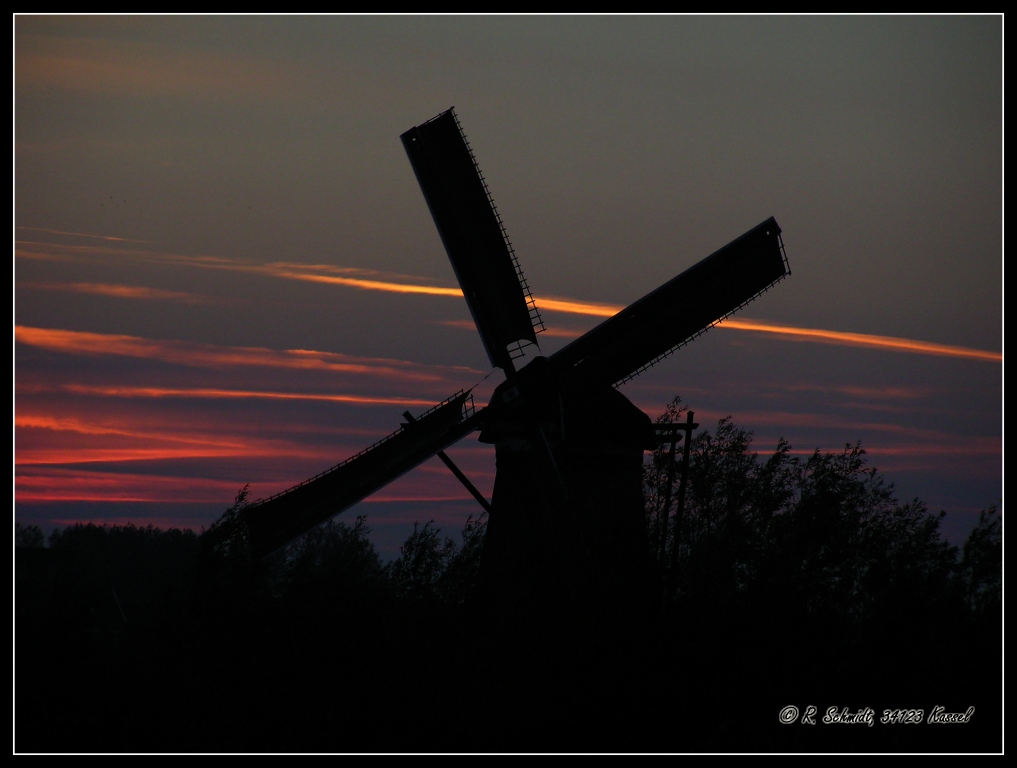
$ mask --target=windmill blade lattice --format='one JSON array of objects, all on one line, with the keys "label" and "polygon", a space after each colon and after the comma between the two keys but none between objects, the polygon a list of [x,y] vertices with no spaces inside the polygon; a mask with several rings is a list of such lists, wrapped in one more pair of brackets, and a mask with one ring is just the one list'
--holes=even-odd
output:
[{"label": "windmill blade lattice", "polygon": [[336,515],[375,492],[474,430],[481,413],[475,411],[471,393],[462,390],[376,443],[315,477],[267,499],[256,501],[243,511],[252,550],[259,555],[269,554],[315,526]]},{"label": "windmill blade lattice", "polygon": [[511,348],[522,342],[536,343],[535,327],[541,329],[543,325],[485,181],[454,112],[450,109],[403,134],[401,138],[492,365],[513,372]]},{"label": "windmill blade lattice", "polygon": [[629,379],[698,336],[790,274],[779,227],[772,217],[580,337],[552,356],[551,361],[558,369],[568,370],[590,383],[617,384]]}]

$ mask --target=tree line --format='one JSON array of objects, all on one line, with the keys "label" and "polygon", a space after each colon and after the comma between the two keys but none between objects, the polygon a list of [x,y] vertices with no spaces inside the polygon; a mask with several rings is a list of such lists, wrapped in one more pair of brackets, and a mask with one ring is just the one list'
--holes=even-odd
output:
[{"label": "tree line", "polygon": [[[1002,513],[988,507],[961,548],[942,539],[938,515],[916,499],[901,501],[858,444],[798,457],[784,440],[766,457],[752,451],[752,435],[726,419],[692,437],[684,489],[663,445],[644,464],[647,554],[646,614],[625,627],[543,627],[507,619],[483,601],[485,515],[469,518],[456,541],[429,522],[415,525],[395,562],[383,563],[371,542],[367,518],[329,521],[265,560],[251,558],[240,526],[247,488],[217,522],[201,533],[148,527],[77,525],[53,532],[48,541],[36,527],[15,527],[15,747],[21,751],[992,751],[1001,748],[1002,674]],[[939,729],[789,727],[777,715],[787,706],[977,709],[969,724]],[[677,397],[657,422],[678,423],[686,413]]]}]

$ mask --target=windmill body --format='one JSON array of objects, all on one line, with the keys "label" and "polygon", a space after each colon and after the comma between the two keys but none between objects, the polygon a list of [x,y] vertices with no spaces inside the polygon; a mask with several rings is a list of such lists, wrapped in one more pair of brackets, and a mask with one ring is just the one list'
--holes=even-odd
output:
[{"label": "windmill body", "polygon": [[642,454],[655,443],[650,419],[613,387],[558,374],[548,360],[539,357],[493,392],[491,410],[478,439],[495,445],[497,471],[483,557],[485,600],[515,613],[534,610],[533,606],[584,603],[631,605],[631,595],[643,593],[650,566],[643,502],[642,479]]},{"label": "windmill body", "polygon": [[469,392],[458,393],[371,447],[297,487],[249,506],[243,515],[253,552],[265,555],[359,501],[437,453],[453,443],[479,428],[481,441],[495,444],[497,470],[484,556],[485,567],[502,600],[525,599],[552,582],[574,596],[592,587],[602,598],[624,600],[645,567],[647,552],[642,496],[642,454],[655,443],[650,419],[614,388],[698,336],[789,274],[778,224],[770,218],[549,357],[538,356],[516,371],[523,349],[536,343],[543,324],[481,172],[452,109],[410,130],[401,138],[492,365],[506,374],[487,407],[475,411]]}]

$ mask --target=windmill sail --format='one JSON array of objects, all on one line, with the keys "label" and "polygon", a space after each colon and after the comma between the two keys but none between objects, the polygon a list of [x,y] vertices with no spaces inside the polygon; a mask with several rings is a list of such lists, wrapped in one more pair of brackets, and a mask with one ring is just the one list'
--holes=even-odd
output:
[{"label": "windmill sail", "polygon": [[244,520],[253,552],[258,555],[268,554],[315,526],[355,504],[458,440],[475,429],[480,412],[474,412],[470,392],[460,392],[375,444],[317,476],[279,494],[254,503],[244,510]]},{"label": "windmill sail", "polygon": [[560,371],[567,371],[589,383],[616,384],[630,378],[702,333],[790,274],[784,252],[780,228],[772,217],[596,327],[552,356],[550,361]]},{"label": "windmill sail", "polygon": [[522,341],[536,343],[534,325],[542,326],[531,296],[479,168],[452,109],[402,134],[401,138],[492,365],[509,372],[513,370],[509,346]]}]

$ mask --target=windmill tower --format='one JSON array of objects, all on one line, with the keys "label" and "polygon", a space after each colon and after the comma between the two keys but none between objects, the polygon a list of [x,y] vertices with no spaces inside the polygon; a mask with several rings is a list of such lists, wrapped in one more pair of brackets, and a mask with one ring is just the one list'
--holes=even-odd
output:
[{"label": "windmill tower", "polygon": [[[535,345],[543,324],[481,172],[452,108],[404,133],[401,137],[491,363],[507,376],[484,409],[475,409],[470,392],[461,391],[354,456],[291,489],[250,505],[243,514],[253,552],[264,555],[349,507],[436,454],[452,466],[442,450],[477,429],[481,440],[496,446],[497,471],[484,556],[485,568],[504,599],[530,595],[547,583],[593,582],[593,590],[609,599],[623,599],[638,576],[647,549],[642,499],[642,453],[654,444],[650,420],[615,388],[698,336],[790,274],[778,224],[770,218],[549,357],[538,356],[517,370],[524,348]],[[454,466],[453,470],[476,497],[477,491]]]}]

